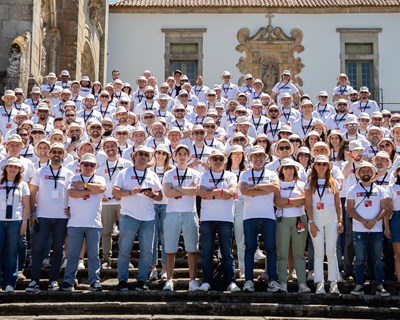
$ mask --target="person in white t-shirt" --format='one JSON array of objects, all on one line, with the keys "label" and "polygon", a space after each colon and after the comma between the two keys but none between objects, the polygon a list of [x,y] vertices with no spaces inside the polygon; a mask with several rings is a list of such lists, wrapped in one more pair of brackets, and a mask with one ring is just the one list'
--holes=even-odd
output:
[{"label": "person in white t-shirt", "polygon": [[179,238],[182,232],[188,258],[189,274],[190,278],[189,287],[189,291],[195,291],[199,286],[196,280],[197,272],[197,256],[199,236],[199,221],[196,212],[196,203],[197,187],[200,181],[200,173],[187,165],[190,158],[190,150],[188,146],[180,144],[176,147],[173,156],[176,168],[166,172],[163,181],[163,191],[168,200],[166,211],[166,216],[164,222],[164,237],[166,256],[167,280],[163,289],[164,291],[174,291],[173,278],[175,259],[175,255],[178,250]]},{"label": "person in white t-shirt", "polygon": [[341,73],[337,78],[337,82],[338,86],[337,86],[333,89],[332,100],[335,102],[341,99],[343,99],[347,100],[351,97],[349,97],[351,91],[353,91],[353,87],[350,84],[348,77],[345,73]]},{"label": "person in white t-shirt", "polygon": [[102,230],[101,216],[102,206],[102,196],[106,188],[106,183],[103,177],[95,174],[95,171],[98,166],[95,155],[87,153],[80,160],[81,173],[74,176],[68,188],[68,192],[70,209],[70,217],[68,223],[68,261],[65,270],[64,281],[60,288],[63,291],[72,291],[77,273],[81,249],[85,239],[86,242],[86,249],[88,260],[88,279],[91,291],[103,291],[100,282],[100,268],[99,249]]},{"label": "person in white t-shirt", "polygon": [[[284,70],[281,75],[281,81],[274,86],[272,90],[271,97],[274,101],[276,96],[280,107],[282,106],[281,102],[279,102],[283,93],[290,93],[288,94],[294,98],[295,105],[299,102],[300,94],[298,88],[290,81],[291,79],[291,74],[290,70]],[[291,105],[293,106],[293,101]]]},{"label": "person in white t-shirt", "polygon": [[388,195],[385,188],[373,182],[377,174],[377,170],[373,164],[364,161],[357,168],[355,174],[359,182],[350,188],[347,197],[347,212],[353,219],[353,236],[355,255],[355,278],[356,286],[350,293],[357,296],[364,294],[364,266],[366,262],[368,250],[368,256],[373,266],[374,279],[377,285],[376,294],[385,297],[390,295],[382,285],[383,275],[382,253],[383,237],[382,221],[388,213]]},{"label": "person in white t-shirt", "polygon": [[67,225],[69,216],[67,188],[73,176],[73,172],[62,166],[62,160],[68,155],[62,143],[56,143],[50,146],[49,152],[50,164],[38,170],[33,177],[30,183],[31,201],[31,222],[33,226],[32,257],[32,280],[26,289],[29,292],[38,292],[43,257],[50,235],[52,236],[52,259],[48,290],[58,290],[59,287],[57,282],[62,264],[64,242],[67,234]]},{"label": "person in white t-shirt", "polygon": [[234,199],[237,189],[237,179],[235,174],[224,169],[226,158],[225,154],[221,151],[217,150],[213,150],[208,160],[210,164],[210,169],[204,172],[202,176],[199,188],[199,194],[202,198],[202,209],[200,229],[200,240],[202,245],[201,258],[203,284],[196,290],[203,291],[210,291],[213,278],[213,259],[214,247],[216,235],[218,235],[219,247],[221,255],[221,261],[225,278],[225,283],[221,284],[231,292],[236,292],[241,291],[235,281],[235,268],[234,259],[232,253],[233,231],[234,211],[233,213]]},{"label": "person in white t-shirt", "polygon": [[140,252],[139,265],[137,277],[136,291],[147,291],[149,289],[145,282],[148,277],[148,273],[151,263],[155,221],[154,201],[161,201],[163,196],[161,190],[161,184],[157,174],[153,171],[146,169],[152,157],[154,151],[153,149],[142,145],[135,149],[131,157],[135,165],[119,172],[113,187],[112,196],[121,198],[119,249],[118,262],[118,282],[117,291],[128,291],[129,265],[129,261],[133,244],[137,233],[138,237]]},{"label": "person in white t-shirt", "polygon": [[279,189],[279,181],[276,173],[265,168],[264,166],[267,156],[263,147],[257,145],[252,147],[248,158],[254,167],[243,172],[240,178],[239,189],[244,197],[244,207],[243,220],[245,243],[245,283],[242,291],[255,292],[253,279],[254,277],[254,254],[257,248],[257,241],[258,233],[254,231],[262,228],[262,231],[267,259],[268,282],[268,292],[277,292],[281,289],[277,282],[276,265],[276,220],[274,212],[274,192]]}]

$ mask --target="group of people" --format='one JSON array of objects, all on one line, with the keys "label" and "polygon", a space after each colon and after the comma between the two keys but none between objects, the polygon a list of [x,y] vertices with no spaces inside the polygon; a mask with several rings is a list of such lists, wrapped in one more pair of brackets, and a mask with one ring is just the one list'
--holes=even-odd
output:
[{"label": "group of people", "polygon": [[[223,272],[223,287],[232,292],[254,292],[254,260],[265,257],[265,271],[260,278],[268,282],[268,292],[288,292],[288,279],[297,278],[299,294],[311,292],[306,280],[314,280],[317,294],[340,294],[338,280],[354,277],[355,285],[351,295],[364,294],[365,272],[374,284],[376,294],[385,297],[390,295],[386,287],[400,277],[400,200],[396,197],[400,192],[400,115],[382,109],[371,99],[369,89],[363,86],[357,91],[351,87],[346,74],[340,74],[331,95],[321,90],[315,101],[307,94],[302,95],[292,82],[290,70],[284,70],[270,95],[264,92],[262,81],[245,74],[243,86],[232,84],[232,76],[227,70],[221,75],[222,83],[211,88],[206,86],[202,76],[197,76],[193,86],[179,69],[161,85],[148,69],[139,76],[134,87],[121,81],[119,70],[112,71],[112,82],[104,85],[85,76],[79,81],[71,81],[68,70],[63,70],[58,78],[50,72],[43,87],[33,87],[27,100],[22,89],[6,90],[2,98],[4,105],[0,107],[0,128],[3,138],[0,148],[0,281],[5,292],[14,292],[17,279],[22,278],[27,256],[27,241],[31,246],[31,281],[25,291],[38,293],[43,262],[51,258],[48,290],[73,290],[78,269],[84,268],[83,258],[86,253],[90,291],[101,291],[100,269],[112,268],[113,232],[118,225],[117,290],[127,291],[133,243],[138,240],[140,252],[135,290],[148,291],[147,280],[165,280],[163,290],[173,291],[175,259],[182,237],[189,267],[189,291],[208,291],[213,289],[213,262],[216,239]],[[202,277],[198,283],[197,256],[201,256]],[[65,267],[63,283],[58,283],[61,267]],[[329,265],[327,277],[324,272],[324,257]],[[237,277],[245,279],[241,289],[236,282]],[[161,270],[158,264],[161,251]]]}]

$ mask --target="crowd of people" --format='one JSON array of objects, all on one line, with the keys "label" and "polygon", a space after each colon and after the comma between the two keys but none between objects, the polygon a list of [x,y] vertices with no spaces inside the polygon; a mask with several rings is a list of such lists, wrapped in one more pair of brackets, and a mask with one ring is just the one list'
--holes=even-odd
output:
[{"label": "crowd of people", "polygon": [[[353,279],[356,284],[350,294],[362,296],[367,275],[377,295],[387,297],[396,280],[400,280],[400,156],[400,115],[380,108],[365,85],[357,91],[351,87],[346,74],[339,74],[336,86],[329,92],[321,90],[316,98],[301,93],[291,81],[291,71],[285,70],[270,94],[263,91],[263,82],[247,73],[242,86],[235,85],[228,70],[221,73],[222,84],[207,87],[202,76],[196,76],[195,85],[178,69],[162,84],[146,69],[133,86],[122,81],[118,70],[112,71],[112,82],[105,85],[86,76],[72,82],[66,69],[58,76],[50,72],[43,87],[33,87],[27,99],[20,88],[4,91],[0,111],[0,129],[3,137],[0,146],[0,282],[3,291],[14,292],[17,279],[25,279],[24,268],[30,263],[32,277],[25,291],[38,293],[42,267],[50,268],[48,290],[73,291],[78,270],[87,268],[90,291],[102,291],[100,270],[114,267],[112,258],[117,258],[118,283],[116,290],[127,291],[133,244],[136,239],[140,247],[135,290],[149,291],[148,281],[162,279],[165,291],[174,291],[175,256],[183,239],[189,271],[189,291],[208,291],[214,289],[214,253],[216,243],[223,273],[222,287],[231,292],[255,292],[255,260],[265,260],[265,271],[259,278],[267,282],[268,292],[288,292],[288,280],[297,279],[299,293],[311,293],[306,281],[314,281],[317,294],[340,294],[338,281]],[[118,234],[118,256],[113,257],[113,234]],[[198,256],[201,260],[201,280],[199,284],[197,265]],[[65,268],[63,282],[59,283],[61,268]],[[244,278],[244,285],[239,287],[236,278]],[[327,260],[327,275],[324,271],[325,256]]]}]

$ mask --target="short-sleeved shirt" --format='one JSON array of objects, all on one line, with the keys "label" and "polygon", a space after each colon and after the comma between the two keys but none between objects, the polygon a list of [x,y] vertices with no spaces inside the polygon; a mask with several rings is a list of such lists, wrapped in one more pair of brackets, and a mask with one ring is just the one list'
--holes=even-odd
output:
[{"label": "short-sleeved shirt", "polygon": [[[23,212],[22,197],[30,194],[28,185],[25,181],[21,181],[18,185],[15,185],[11,182],[5,182],[0,185],[0,221],[18,221],[22,220],[23,216]],[[7,205],[12,205],[13,209],[11,218],[6,219],[6,211]],[[8,197],[7,194],[7,188],[8,190]]]},{"label": "short-sleeved shirt", "polygon": [[[305,186],[305,183],[301,181],[297,180],[294,180],[289,182],[281,181],[280,184],[280,196],[283,198],[297,198],[301,197]],[[299,206],[295,207],[285,208],[283,210],[283,217],[299,217],[305,214],[305,211],[304,206]]]}]

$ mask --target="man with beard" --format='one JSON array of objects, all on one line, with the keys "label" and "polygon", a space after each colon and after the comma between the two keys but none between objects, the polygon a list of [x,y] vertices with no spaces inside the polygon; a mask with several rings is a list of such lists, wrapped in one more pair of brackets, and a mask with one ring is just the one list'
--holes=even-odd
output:
[{"label": "man with beard", "polygon": [[83,119],[79,118],[77,118],[76,113],[76,108],[75,104],[71,101],[67,101],[64,107],[65,109],[64,118],[66,122],[67,125],[69,125],[74,122],[75,122],[84,127],[84,123]]},{"label": "man with beard", "polygon": [[229,100],[227,104],[227,106],[226,115],[225,115],[220,119],[221,125],[221,127],[225,129],[226,130],[228,126],[236,121],[235,111],[238,106],[239,106],[239,102],[236,100]]},{"label": "man with beard", "polygon": [[382,285],[383,275],[383,267],[381,258],[382,252],[383,233],[382,222],[383,218],[389,213],[388,206],[387,194],[384,188],[374,182],[377,172],[375,166],[368,162],[362,162],[356,170],[355,174],[359,182],[350,188],[347,197],[347,212],[353,218],[352,225],[355,256],[355,265],[356,286],[351,292],[352,295],[360,296],[364,294],[364,268],[367,258],[367,249],[368,251],[368,257],[372,263],[373,267],[374,278],[376,285],[376,294],[382,297],[386,297],[390,295]]},{"label": "man with beard", "polygon": [[283,123],[286,124],[291,125],[295,120],[299,119],[301,115],[299,111],[292,107],[293,98],[288,92],[284,92],[286,93],[281,94],[281,97],[279,101],[279,104],[281,104],[281,116],[279,120]]},{"label": "man with beard", "polygon": [[77,117],[83,119],[85,125],[93,119],[97,119],[98,121],[102,121],[102,116],[100,112],[94,109],[95,103],[95,98],[93,94],[88,94],[84,99],[83,97],[82,103],[84,108],[83,109],[78,111],[77,113]]},{"label": "man with beard", "polygon": [[41,93],[43,97],[47,99],[51,99],[55,105],[56,104],[59,103],[59,94],[62,90],[61,86],[56,85],[57,78],[54,72],[50,72],[45,78],[47,79],[47,84],[43,84],[41,88]]},{"label": "man with beard", "polygon": [[37,109],[37,122],[35,123],[42,125],[47,134],[51,134],[49,133],[53,130],[52,119],[51,117],[50,119],[50,112],[51,110],[49,106],[46,102],[41,102],[43,103],[40,103]]},{"label": "man with beard", "polygon": [[81,86],[79,82],[80,81],[75,80],[71,82],[70,89],[72,94],[72,98],[71,99],[75,104],[77,108],[77,110],[80,110],[82,106],[82,101],[83,97],[81,95],[80,97]]},{"label": "man with beard", "polygon": [[67,70],[62,70],[59,77],[61,78],[61,81],[58,81],[57,80],[56,85],[60,86],[64,89],[69,89],[71,84],[69,71]]},{"label": "man with beard", "polygon": [[149,130],[150,136],[147,140],[145,144],[147,146],[151,148],[156,149],[159,144],[163,144],[167,146],[171,143],[170,142],[166,137],[166,129],[161,122],[155,121],[152,125]]},{"label": "man with beard", "polygon": [[187,81],[183,83],[181,87],[183,89],[181,90],[186,90],[188,93],[188,104],[192,106],[196,106],[197,105],[199,101],[197,97],[194,93],[192,89],[192,87],[188,79]]},{"label": "man with beard", "polygon": [[213,148],[209,147],[204,143],[205,131],[202,125],[194,125],[192,130],[191,139],[193,140],[193,144],[190,147],[191,160],[189,162],[189,166],[194,169],[200,172],[206,171],[209,167],[208,159],[213,149]]},{"label": "man with beard", "polygon": [[70,183],[73,176],[73,172],[62,166],[62,160],[66,157],[67,153],[62,143],[56,143],[51,146],[49,152],[50,164],[38,170],[33,177],[30,186],[31,198],[31,222],[33,226],[32,257],[31,281],[26,289],[27,292],[38,292],[43,257],[51,233],[53,250],[51,268],[49,277],[48,290],[58,290],[58,281],[62,263],[64,242],[67,234],[67,225],[69,216],[67,188]]},{"label": "man with beard", "polygon": [[155,116],[158,117],[164,117],[168,123],[174,122],[175,118],[170,111],[167,110],[169,103],[170,102],[169,97],[167,94],[164,94],[160,93],[157,100],[159,104],[159,108],[156,112],[155,110]]},{"label": "man with beard", "polygon": [[114,123],[112,119],[108,117],[104,117],[102,121],[101,122],[102,126],[104,130],[103,135],[103,137],[107,137],[111,136],[112,133],[115,127]]},{"label": "man with beard", "polygon": [[102,90],[99,95],[99,102],[97,106],[95,108],[96,111],[100,112],[102,118],[107,117],[105,116],[110,117],[114,114],[116,109],[111,99],[109,92],[106,90]]},{"label": "man with beard", "polygon": [[3,134],[4,134],[9,130],[14,129],[16,128],[16,124],[13,120],[13,119],[16,115],[18,111],[14,108],[13,109],[13,105],[16,100],[16,96],[14,91],[12,90],[6,90],[2,98],[4,105],[0,107],[0,129]]},{"label": "man with beard", "polygon": [[349,111],[351,113],[358,117],[363,111],[371,116],[373,112],[377,111],[381,111],[378,105],[375,100],[370,100],[369,97],[371,94],[369,91],[368,87],[364,86],[360,88],[359,93],[360,100],[351,104]]},{"label": "man with beard", "polygon": [[358,93],[357,91],[353,89],[353,90],[350,91],[350,96],[349,94],[350,100],[350,104],[356,103],[358,101],[359,95],[358,97]]},{"label": "man with beard", "polygon": [[336,104],[336,106],[337,114],[330,116],[327,120],[325,124],[328,130],[339,130],[342,134],[346,133],[345,122],[349,114],[348,112],[349,106],[348,101],[345,99],[339,99]]},{"label": "man with beard", "polygon": [[36,109],[39,103],[40,98],[41,94],[40,87],[35,87],[37,86],[33,87],[30,93],[31,98],[26,99],[24,103],[30,106],[30,114],[32,115],[36,113]]},{"label": "man with beard", "polygon": [[[384,138],[384,135],[380,128],[375,126],[371,126],[368,131],[366,135],[366,137],[368,141],[368,145],[366,149],[366,155],[368,159],[369,160],[376,155],[378,151],[378,147],[377,146],[380,140]],[[396,143],[394,137],[392,136],[394,138],[394,142]],[[400,125],[397,127],[400,128]],[[400,140],[400,136],[399,134],[399,138]],[[399,132],[400,134],[400,129]]]},{"label": "man with beard", "polygon": [[146,140],[148,136],[148,135],[144,127],[140,126],[137,127],[133,129],[135,130],[131,133],[130,138],[133,142],[133,146],[129,147],[129,148],[124,150],[122,154],[122,158],[126,159],[131,161],[131,155],[139,146],[143,145]]},{"label": "man with beard", "polygon": [[[217,95],[215,91],[213,90],[209,90],[206,95],[205,97],[206,101],[207,108],[209,109],[216,106],[217,102]],[[236,101],[235,108],[231,108],[234,110],[239,103],[235,100]]]},{"label": "man with beard", "polygon": [[226,136],[227,138],[231,138],[236,132],[241,132],[245,135],[247,135],[252,141],[257,135],[256,130],[254,126],[248,119],[248,114],[243,115],[243,110],[246,108],[242,106],[238,106],[235,112],[236,118],[236,122],[232,124],[227,127],[226,132]]},{"label": "man with beard", "polygon": [[391,177],[390,172],[389,174],[388,169],[392,167],[392,162],[389,155],[386,151],[379,151],[372,159],[372,164],[376,167],[377,171],[377,176],[376,174],[375,182],[377,185],[381,185],[387,187],[389,184]]},{"label": "man with beard", "polygon": [[328,118],[336,113],[334,107],[329,104],[328,103],[329,96],[327,92],[325,91],[320,91],[318,96],[317,97],[318,102],[315,106],[316,111],[319,115],[322,121],[325,123]]},{"label": "man with beard", "polygon": [[223,151],[225,150],[224,144],[219,140],[215,138],[215,132],[217,128],[217,126],[213,118],[211,117],[206,117],[203,122],[203,126],[206,132],[206,135],[204,139],[204,143],[208,146],[215,149]]},{"label": "man with beard", "polygon": [[93,120],[88,123],[87,127],[87,132],[89,136],[89,140],[94,146],[96,151],[96,155],[101,150],[102,138],[103,132],[104,132],[100,121],[96,120]]},{"label": "man with beard", "polygon": [[63,117],[65,110],[65,103],[71,99],[72,97],[71,91],[68,89],[63,89],[60,93],[60,102],[54,106],[54,107],[51,112],[51,116],[54,118]]},{"label": "man with beard", "polygon": [[155,90],[154,88],[150,86],[146,86],[143,92],[144,94],[144,99],[134,107],[134,113],[138,116],[140,117],[144,112],[149,111],[154,111],[159,109],[159,105],[157,101],[154,100],[155,94]]},{"label": "man with beard", "polygon": [[223,98],[230,100],[232,99],[236,99],[237,96],[240,92],[239,88],[236,85],[230,82],[233,77],[232,77],[229,71],[224,71],[222,75],[221,74],[221,78],[224,82],[220,85],[222,92],[223,90],[222,94]]},{"label": "man with beard", "polygon": [[18,110],[19,111],[21,110],[26,112],[29,114],[31,113],[30,106],[24,103],[24,94],[22,88],[15,88],[14,90],[16,97],[16,99],[14,103],[14,108]]},{"label": "man with beard", "polygon": [[184,106],[187,112],[187,116],[188,120],[190,119],[194,109],[194,106],[190,104],[189,103],[189,92],[183,89],[181,89],[179,93],[179,94],[175,100],[176,105],[177,104],[180,104]]},{"label": "man with beard", "polygon": [[174,127],[178,127],[179,130],[183,133],[183,137],[181,141],[181,143],[186,145],[189,146],[190,144],[190,139],[189,139],[193,125],[191,122],[185,119],[186,114],[187,110],[186,109],[183,105],[179,104],[173,108],[172,112],[176,120],[171,123],[170,124],[170,128]]},{"label": "man with beard", "polygon": [[103,150],[107,156],[106,161],[99,166],[96,171],[97,175],[104,177],[106,184],[106,190],[103,195],[102,199],[103,203],[101,218],[103,227],[102,242],[102,251],[103,253],[102,268],[111,268],[112,246],[112,238],[113,226],[119,219],[120,199],[112,196],[112,186],[114,185],[117,175],[122,169],[130,167],[133,164],[128,160],[121,158],[118,151],[119,143],[115,138],[109,137],[104,139],[102,146]]},{"label": "man with beard", "polygon": [[[33,161],[34,152],[34,148],[33,145],[29,144],[29,137],[30,135],[27,129],[23,127],[19,127],[17,130],[17,134],[21,137],[22,142],[24,145],[23,150],[22,148],[19,155],[25,158],[28,158]],[[34,125],[34,129],[38,129],[38,125]]]},{"label": "man with beard", "polygon": [[76,158],[77,158],[76,151],[78,147],[82,140],[88,140],[83,137],[85,134],[83,129],[77,122],[73,122],[68,126],[66,136],[69,138],[70,142],[67,148],[67,152],[71,154]]},{"label": "man with beard", "polygon": [[138,89],[131,95],[134,107],[140,103],[141,103],[144,97],[144,90],[147,85],[147,78],[143,76],[139,76],[137,80],[136,81],[137,87]]},{"label": "man with beard", "polygon": [[380,111],[376,111],[372,113],[371,118],[371,124],[380,128],[386,137],[389,137],[390,133],[390,130],[382,126],[384,121],[383,119],[383,115]]},{"label": "man with beard", "polygon": [[355,140],[359,140],[362,144],[364,148],[367,148],[369,145],[367,138],[360,134],[358,132],[359,125],[357,117],[353,115],[349,115],[346,120],[345,122],[345,126],[344,126],[347,132],[341,134],[345,140],[347,140],[351,141]]},{"label": "man with beard", "polygon": [[206,103],[207,102],[206,95],[210,88],[204,85],[204,80],[202,75],[197,75],[196,79],[195,80],[196,85],[193,88],[193,90],[199,101]]},{"label": "man with beard", "polygon": [[119,106],[121,107],[117,107],[116,111],[113,116],[114,118],[117,122],[117,126],[126,126],[128,125],[127,121],[128,117],[128,112],[124,106]]},{"label": "man with beard", "polygon": [[274,104],[268,107],[267,116],[269,118],[270,122],[265,124],[263,133],[265,133],[272,144],[278,142],[279,138],[278,134],[283,124],[279,119],[280,117],[280,108],[276,105]]}]

